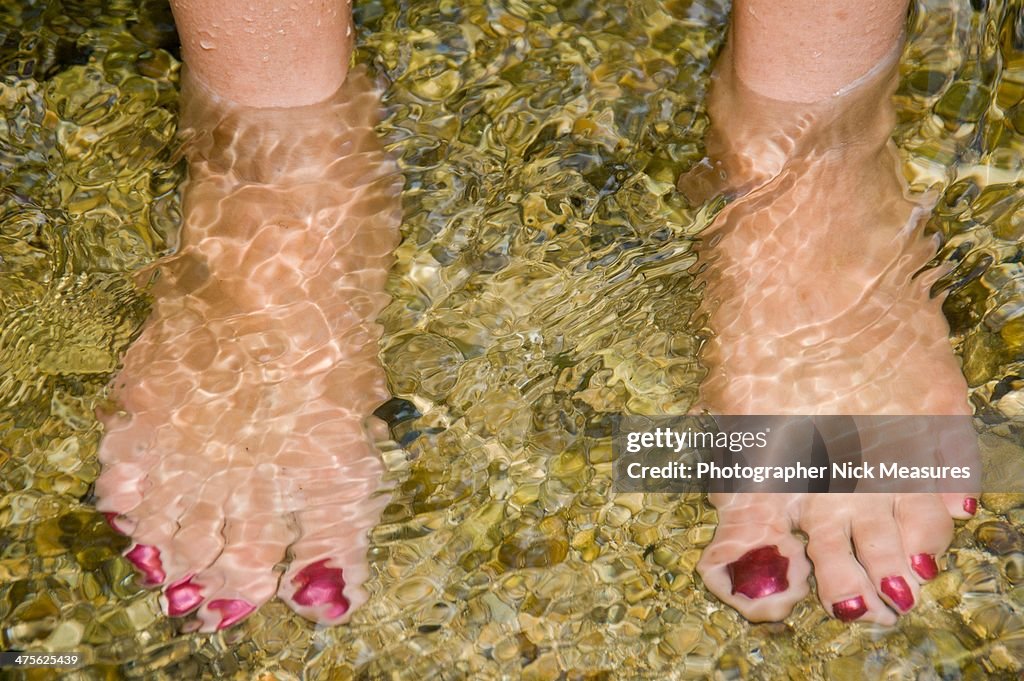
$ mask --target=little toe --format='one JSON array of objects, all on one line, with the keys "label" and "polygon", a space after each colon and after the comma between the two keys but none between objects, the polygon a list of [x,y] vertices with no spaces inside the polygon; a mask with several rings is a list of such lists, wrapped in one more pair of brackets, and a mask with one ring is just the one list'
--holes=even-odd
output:
[{"label": "little toe", "polygon": [[978,494],[967,494],[956,492],[954,493],[943,493],[939,495],[948,513],[952,518],[960,520],[970,519],[976,515],[978,508]]},{"label": "little toe", "polygon": [[852,521],[852,537],[858,560],[864,568],[881,598],[899,613],[905,613],[912,609],[918,597],[918,582],[910,567],[909,556],[904,548],[899,527],[893,514],[892,498],[887,495],[879,495],[887,501],[867,505]]},{"label": "little toe", "polygon": [[939,485],[940,497],[948,512],[954,519],[966,520],[977,514],[981,485],[981,457],[977,433],[974,429],[969,414],[948,417],[936,422],[936,432],[934,436],[938,439],[935,455],[942,463],[968,471],[969,477],[965,479],[952,477],[942,480]]}]

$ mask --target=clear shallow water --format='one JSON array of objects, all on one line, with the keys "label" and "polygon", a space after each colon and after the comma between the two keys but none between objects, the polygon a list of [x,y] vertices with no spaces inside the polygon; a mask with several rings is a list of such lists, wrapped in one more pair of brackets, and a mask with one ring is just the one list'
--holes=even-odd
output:
[{"label": "clear shallow water", "polygon": [[[360,59],[388,80],[381,131],[405,173],[403,242],[391,280],[383,358],[396,399],[383,408],[397,442],[382,446],[395,497],[372,536],[372,599],[348,626],[318,630],[275,601],[235,629],[213,636],[180,633],[180,622],[160,616],[155,592],[140,590],[120,552],[127,544],[92,509],[89,487],[98,473],[93,405],[148,308],[127,274],[173,248],[183,167],[174,156],[178,69],[167,9],[156,3],[42,3],[0,13],[0,111],[0,559],[0,647],[84,651],[92,664],[68,678],[411,678],[700,678],[716,672],[724,678],[1016,678],[1024,659],[1022,498],[991,495],[978,518],[959,528],[945,573],[925,590],[925,602],[893,631],[841,625],[809,599],[784,624],[751,626],[693,584],[693,566],[714,531],[714,512],[698,498],[611,494],[609,415],[622,411],[677,414],[692,405],[702,373],[687,319],[700,300],[691,289],[692,241],[706,221],[672,191],[676,175],[702,156],[703,90],[728,9],[711,3],[359,4]],[[953,289],[946,308],[979,416],[993,424],[1024,409],[1020,367],[1024,334],[1021,257],[1024,26],[1019,3],[989,3],[982,9],[937,2],[916,8],[903,66],[897,138],[914,184],[944,192],[929,227],[945,237],[939,258],[959,263],[941,284]]]}]

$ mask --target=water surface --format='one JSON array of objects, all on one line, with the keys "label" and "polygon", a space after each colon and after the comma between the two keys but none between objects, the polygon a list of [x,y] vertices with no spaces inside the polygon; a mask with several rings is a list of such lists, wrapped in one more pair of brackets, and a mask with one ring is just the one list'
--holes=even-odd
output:
[{"label": "water surface", "polygon": [[[695,584],[694,565],[714,531],[715,512],[698,497],[611,493],[610,416],[625,410],[646,414],[681,413],[694,402],[703,373],[689,317],[700,301],[693,284],[694,242],[715,206],[690,208],[673,189],[677,174],[702,157],[706,77],[722,38],[728,7],[712,2],[629,0],[544,3],[359,2],[359,55],[387,84],[381,131],[405,173],[403,241],[391,279],[382,355],[395,398],[379,412],[391,422],[394,442],[381,445],[395,497],[372,535],[370,601],[348,626],[318,629],[274,601],[236,628],[214,635],[189,634],[160,614],[156,592],[140,589],[121,552],[129,540],[112,532],[94,510],[90,487],[98,474],[95,405],[149,307],[129,274],[175,248],[183,165],[174,153],[179,64],[168,10],[158,2],[80,1],[9,3],[0,16],[0,648],[84,652],[90,664],[66,678],[466,679],[735,678],[1018,678],[1024,662],[1024,499],[988,494],[979,517],[958,528],[945,573],[925,588],[923,602],[893,630],[840,624],[809,598],[782,624],[750,625]],[[1020,3],[929,1],[915,4],[899,93],[897,139],[911,183],[943,193],[928,228],[942,235],[941,259],[956,266],[938,285],[951,291],[945,307],[978,415],[996,435],[1003,420],[1024,412],[1024,268],[1021,263],[1024,228],[1024,18]]]}]

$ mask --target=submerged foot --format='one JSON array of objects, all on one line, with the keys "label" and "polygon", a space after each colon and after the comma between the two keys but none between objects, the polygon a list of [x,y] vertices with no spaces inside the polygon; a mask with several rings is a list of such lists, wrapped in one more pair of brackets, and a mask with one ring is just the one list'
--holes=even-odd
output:
[{"label": "submerged foot", "polygon": [[384,374],[377,360],[377,314],[388,301],[384,286],[397,236],[399,176],[373,134],[377,101],[367,76],[352,72],[338,94],[321,104],[291,109],[245,109],[217,100],[194,83],[183,92],[183,128],[192,129],[189,181],[184,196],[184,223],[179,253],[157,266],[152,318],[127,353],[112,395],[123,411],[105,417],[106,433],[99,454],[104,469],[97,483],[98,507],[136,542],[126,554],[150,585],[162,585],[164,610],[174,617],[195,611],[204,632],[232,625],[277,594],[303,616],[324,623],[342,622],[366,597],[368,530],[376,523],[386,498],[377,492],[383,468],[367,429],[371,413],[387,396]]},{"label": "submerged foot", "polygon": [[[924,208],[907,198],[889,137],[894,117],[888,103],[895,73],[881,73],[836,99],[809,106],[772,101],[748,91],[730,75],[726,56],[710,104],[714,132],[708,150],[721,158],[681,179],[681,190],[697,198],[723,190],[735,196],[707,233],[707,290],[712,337],[704,356],[711,372],[702,388],[705,407],[714,414],[849,414],[868,424],[871,415],[957,415],[939,428],[901,434],[900,450],[891,441],[872,448],[864,437],[864,452],[903,463],[974,466],[978,456],[966,398],[967,387],[949,343],[940,300],[929,298],[930,275],[917,276],[935,250],[919,230]],[[807,592],[806,578],[813,562],[819,596],[825,609],[837,618],[891,624],[918,601],[919,584],[937,576],[939,559],[952,539],[953,518],[967,518],[975,511],[974,489],[937,493],[863,493],[853,494],[712,494],[721,522],[698,567],[708,589],[753,621],[781,620]],[[808,535],[806,548],[792,535],[794,529]]]}]

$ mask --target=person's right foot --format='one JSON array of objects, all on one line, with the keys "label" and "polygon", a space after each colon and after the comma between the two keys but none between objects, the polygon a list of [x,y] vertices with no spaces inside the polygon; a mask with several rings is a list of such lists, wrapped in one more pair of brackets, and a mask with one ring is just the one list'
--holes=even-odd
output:
[{"label": "person's right foot", "polygon": [[[698,170],[681,179],[683,192],[706,195],[709,175],[714,189],[739,194],[706,232],[707,299],[713,336],[703,356],[711,372],[702,387],[703,406],[714,414],[970,415],[966,384],[951,348],[940,300],[928,297],[934,275],[916,276],[935,250],[920,234],[924,209],[907,198],[890,137],[894,116],[888,105],[894,73],[881,73],[843,96],[811,106],[771,101],[750,92],[730,77],[727,57],[709,101],[714,131],[708,149],[721,155],[712,173]],[[888,624],[916,603],[919,583],[936,576],[936,561],[952,538],[952,518],[969,518],[977,501],[964,494],[747,494],[711,495],[721,523],[698,568],[708,589],[752,620],[780,620],[805,594],[809,565],[793,529],[805,531],[820,598],[827,611],[844,620],[867,620]],[[938,430],[920,433],[899,456],[913,456],[918,463],[974,466],[979,454],[969,418],[959,418]]]},{"label": "person's right foot", "polygon": [[[194,84],[183,93],[183,126],[193,130],[181,249],[157,268],[153,313],[140,338],[129,348],[112,394],[126,413],[105,417],[107,431],[98,453],[104,469],[96,485],[99,509],[137,542],[126,554],[150,585],[165,585],[163,605],[170,616],[196,611],[203,631],[231,626],[277,593],[298,613],[322,623],[343,622],[366,597],[368,534],[387,499],[375,494],[384,468],[365,427],[373,409],[387,398],[385,378],[377,358],[380,329],[374,318],[388,301],[384,286],[398,234],[400,177],[373,133],[378,103],[367,76],[352,72],[338,94],[324,103],[291,109],[248,109],[219,102]],[[282,576],[277,564],[290,561]]]}]

